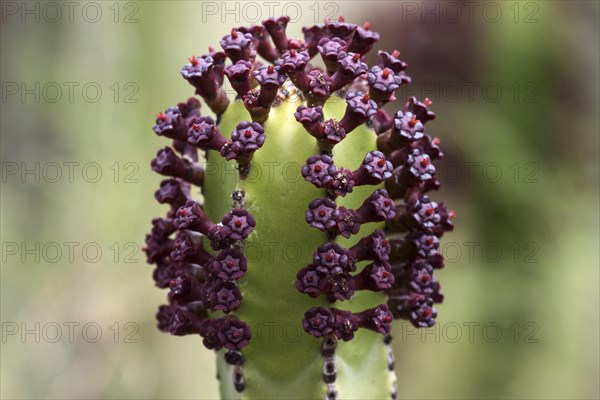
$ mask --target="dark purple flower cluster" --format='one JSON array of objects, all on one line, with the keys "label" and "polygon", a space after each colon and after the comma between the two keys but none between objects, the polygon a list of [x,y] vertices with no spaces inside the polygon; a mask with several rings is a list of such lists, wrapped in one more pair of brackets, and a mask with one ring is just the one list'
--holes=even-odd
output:
[{"label": "dark purple flower cluster", "polygon": [[[240,306],[242,295],[237,282],[246,272],[248,262],[237,244],[247,238],[257,224],[254,217],[244,208],[233,208],[218,224],[207,217],[201,204],[191,198],[191,185],[202,187],[204,172],[199,162],[198,149],[219,151],[226,159],[235,159],[240,163],[248,163],[253,153],[264,143],[265,137],[262,125],[256,122],[241,122],[228,140],[222,135],[211,117],[200,115],[200,102],[193,97],[186,102],[170,108],[157,116],[154,132],[173,140],[173,147],[161,149],[151,164],[153,170],[170,178],[162,181],[155,195],[156,201],[171,206],[164,218],[154,218],[151,231],[146,237],[145,250],[148,262],[156,265],[153,275],[157,287],[169,289],[168,304],[160,307],[157,315],[158,329],[176,335],[199,334],[207,348],[214,349],[226,348],[235,352],[249,343],[251,332],[246,323],[230,315],[219,318],[209,318],[209,311],[229,314]],[[182,73],[196,88],[212,110],[223,105],[218,105],[224,58],[219,53],[199,58],[192,57]],[[242,57],[233,68],[228,68],[228,77],[242,80],[246,46],[239,36],[237,41],[231,36],[226,44],[228,54]],[[207,244],[218,253],[212,255],[204,248]]]},{"label": "dark purple flower cluster", "polygon": [[386,335],[390,333],[393,316],[387,305],[381,305],[358,313],[354,313],[333,308],[316,307],[312,308],[305,313],[305,317],[303,321],[303,327],[306,332],[316,337],[324,337],[329,335],[333,335],[339,340],[348,341],[352,339],[358,328],[365,328],[381,334]]},{"label": "dark purple flower cluster", "polygon": [[[367,323],[367,311],[358,320],[350,313],[333,309],[316,308],[308,311],[304,323],[305,330],[316,336],[334,335],[347,341],[359,326],[388,326],[379,332],[388,333],[391,315],[409,320],[416,326],[429,326],[434,322],[436,314],[433,304],[443,299],[432,271],[443,266],[443,259],[439,251],[439,238],[445,232],[451,230],[454,214],[441,203],[430,200],[427,193],[440,187],[433,162],[443,156],[439,148],[439,140],[425,134],[425,124],[436,117],[429,109],[430,99],[420,102],[413,96],[392,118],[383,109],[384,104],[395,101],[395,90],[412,80],[406,74],[407,64],[399,59],[399,52],[379,52],[377,65],[370,68],[366,65],[364,55],[380,37],[367,25],[359,27],[341,20],[305,28],[305,49],[285,52],[281,65],[284,71],[293,70],[292,82],[306,95],[308,106],[299,106],[295,114],[296,120],[316,139],[321,153],[308,158],[301,172],[306,181],[324,191],[324,197],[310,203],[305,216],[308,224],[326,233],[331,242],[319,247],[311,264],[301,269],[297,274],[296,289],[312,297],[327,295],[331,301],[351,300],[356,290],[385,291],[389,296],[388,306],[378,307],[387,322],[383,324],[371,320]],[[335,166],[332,148],[363,123],[371,126],[377,135],[378,150],[369,152],[356,170]],[[407,233],[403,239],[387,240],[384,231],[379,230],[362,239],[350,249],[343,249],[333,241],[338,235],[346,238],[359,233],[362,224],[383,221],[387,233]],[[344,116],[338,121],[325,118],[322,106],[331,93],[345,87],[346,108]],[[345,196],[361,185],[380,186],[356,210],[336,205],[336,196]],[[319,53],[325,65],[325,71],[308,70],[308,59]],[[359,273],[352,274],[358,261],[371,260]]]},{"label": "dark purple flower cluster", "polygon": [[[167,176],[154,195],[157,201],[171,207],[164,218],[154,218],[145,249],[148,262],[156,265],[153,275],[157,287],[169,289],[168,304],[160,307],[157,315],[158,329],[175,335],[200,334],[207,349],[228,349],[226,360],[237,367],[244,362],[239,350],[249,343],[252,332],[247,324],[232,315],[240,306],[243,297],[238,282],[249,268],[243,252],[243,242],[256,227],[256,219],[239,203],[217,223],[207,216],[202,205],[192,198],[192,186],[202,187],[205,176],[198,150],[215,152],[227,160],[237,160],[241,179],[246,179],[254,153],[262,147],[266,139],[264,126],[272,109],[293,92],[302,102],[294,114],[296,120],[315,139],[320,151],[306,160],[301,172],[306,181],[323,191],[322,197],[311,201],[305,213],[307,224],[326,233],[327,242],[316,248],[311,263],[298,271],[295,284],[297,290],[312,297],[325,296],[332,302],[351,300],[357,291],[364,290],[386,293],[388,302],[356,313],[335,308],[316,307],[306,311],[303,323],[304,330],[313,336],[349,341],[360,327],[388,336],[393,317],[406,319],[418,327],[432,326],[437,314],[434,304],[443,301],[443,296],[433,271],[445,266],[438,242],[444,233],[453,229],[454,212],[429,197],[430,192],[439,188],[434,162],[443,157],[438,140],[425,133],[425,124],[435,118],[429,98],[421,102],[412,96],[396,114],[388,114],[383,107],[396,100],[396,90],[412,80],[406,74],[407,64],[399,58],[399,52],[378,52],[377,65],[369,67],[365,56],[379,39],[368,23],[361,27],[347,22],[342,18],[303,28],[304,40],[289,38],[286,31],[290,17],[266,19],[261,25],[234,28],[219,41],[223,51],[210,50],[204,55],[191,57],[180,73],[217,117],[201,116],[199,99],[193,97],[158,114],[153,132],[172,140],[172,145],[160,150],[151,164],[153,171]],[[376,134],[377,149],[367,153],[359,166],[335,166],[332,149],[363,124]],[[218,127],[229,104],[223,85],[225,76],[250,115],[251,121],[241,121],[227,138]],[[356,186],[374,186],[373,192],[356,209],[338,206],[337,197],[350,195]],[[345,112],[340,119],[326,118],[323,105],[334,95],[345,98]],[[338,237],[348,238],[359,233],[363,224],[378,224],[378,228],[346,249],[335,242]],[[314,59],[319,54],[325,68],[317,67]],[[327,383],[335,382],[335,373],[327,375]],[[215,311],[226,315],[219,318],[210,318]],[[243,376],[235,388],[243,388]],[[393,239],[386,238],[387,233],[395,234]]]}]

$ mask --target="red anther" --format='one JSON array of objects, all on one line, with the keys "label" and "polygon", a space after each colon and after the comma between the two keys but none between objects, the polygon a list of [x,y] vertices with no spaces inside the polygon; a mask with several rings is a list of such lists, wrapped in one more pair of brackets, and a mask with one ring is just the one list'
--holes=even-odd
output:
[{"label": "red anther", "polygon": [[235,225],[237,227],[241,227],[242,225],[242,221],[240,220],[236,220]]},{"label": "red anther", "polygon": [[382,318],[383,322],[388,323],[392,321],[392,317],[389,316],[391,315],[386,315]]},{"label": "red anther", "polygon": [[307,282],[312,283],[314,279],[313,278],[313,277],[309,275],[308,274],[305,278]]},{"label": "red anther", "polygon": [[362,99],[362,102],[366,104],[367,104],[370,99],[370,97],[368,93],[364,95]]},{"label": "red anther", "polygon": [[320,217],[324,217],[326,214],[327,213],[323,210],[321,210],[320,209],[319,214]]},{"label": "red anther", "polygon": [[234,330],[231,334],[234,338],[238,338],[240,335],[241,334],[239,330]]},{"label": "red anther", "polygon": [[428,318],[432,313],[432,309],[429,307],[427,307],[423,312],[424,316]]},{"label": "red anther", "polygon": [[424,167],[428,166],[430,164],[430,160],[429,157],[425,156],[424,156],[420,163],[421,166]]},{"label": "red anther", "polygon": [[196,130],[196,131],[200,129],[200,125],[195,123],[193,123],[191,128],[194,130]]},{"label": "red anther", "polygon": [[183,209],[179,209],[178,211],[179,215],[183,216],[184,214],[185,216],[186,211]]},{"label": "red anther", "polygon": [[327,262],[332,262],[333,260],[333,256],[332,256],[328,254],[325,258]]},{"label": "red anther", "polygon": [[354,62],[358,62],[360,60],[361,56],[359,53],[355,53],[352,59],[353,59]]},{"label": "red anther", "polygon": [[252,133],[250,129],[246,129],[248,130],[245,130],[244,135],[246,138],[250,138],[252,135]]},{"label": "red anther", "polygon": [[291,56],[294,57],[296,57],[297,53],[295,49],[292,49],[289,51]]},{"label": "red anther", "polygon": [[439,145],[440,141],[440,139],[436,137],[433,139],[432,140],[432,144],[437,145]]},{"label": "red anther", "polygon": [[267,69],[268,73],[270,73],[270,74],[274,72],[274,68],[273,65],[269,65]]},{"label": "red anther", "polygon": [[234,29],[232,29],[231,32],[231,37],[234,39],[238,38],[237,37],[237,31]]},{"label": "red anther", "polygon": [[430,276],[427,274],[422,277],[422,278],[424,282],[429,282],[430,280]]},{"label": "red anther", "polygon": [[383,246],[387,246],[389,245],[389,241],[386,239],[382,241]]},{"label": "red anther", "polygon": [[315,172],[319,173],[322,169],[323,168],[319,165],[315,165],[314,170]]},{"label": "red anther", "polygon": [[384,201],[384,205],[387,207],[391,206],[392,205],[392,201],[388,199]]},{"label": "red anther", "polygon": [[381,167],[385,166],[386,162],[386,160],[382,158],[383,159],[380,159],[377,163],[378,166]]},{"label": "red anther", "polygon": [[386,278],[390,275],[390,273],[386,271],[385,270],[382,274],[383,277]]},{"label": "red anther", "polygon": [[227,266],[231,268],[233,266],[233,262],[232,261],[228,261],[226,264]]},{"label": "red anther", "polygon": [[165,120],[167,118],[165,114],[163,112],[159,112],[157,115],[157,119],[161,120]]},{"label": "red anther", "polygon": [[392,56],[396,58],[400,56],[400,52],[398,50],[394,50],[392,53]]},{"label": "red anther", "polygon": [[430,208],[427,208],[425,212],[428,216],[432,216],[434,213],[435,212],[433,208],[432,207],[428,207]]},{"label": "red anther", "polygon": [[432,245],[434,241],[433,238],[429,237],[430,238],[426,239],[426,244],[428,245]]},{"label": "red anther", "polygon": [[341,22],[345,22],[345,17],[342,15],[340,15],[338,21]]},{"label": "red anther", "polygon": [[364,29],[368,31],[371,29],[371,25],[370,22],[366,21],[363,26],[363,30]]},{"label": "red anther", "polygon": [[425,98],[424,100],[424,104],[427,106],[429,106],[433,103],[432,102],[429,98]]},{"label": "red anther", "polygon": [[320,326],[321,322],[321,320],[319,319],[314,319],[313,324],[316,326]]},{"label": "red anther", "polygon": [[196,56],[192,56],[188,58],[188,59],[193,66],[197,66],[198,65],[198,61]]},{"label": "red anther", "polygon": [[209,53],[213,53],[215,50],[216,49],[212,46],[210,46],[209,45],[208,50]]},{"label": "red anther", "polygon": [[386,68],[383,69],[382,73],[382,77],[385,79],[387,79],[391,71],[390,69],[386,67]]},{"label": "red anther", "polygon": [[454,218],[455,218],[457,214],[456,211],[453,210],[449,212],[449,218],[453,219]]},{"label": "red anther", "polygon": [[417,123],[418,121],[416,117],[416,115],[412,115],[414,116],[412,117],[408,124],[410,127],[414,127]]}]

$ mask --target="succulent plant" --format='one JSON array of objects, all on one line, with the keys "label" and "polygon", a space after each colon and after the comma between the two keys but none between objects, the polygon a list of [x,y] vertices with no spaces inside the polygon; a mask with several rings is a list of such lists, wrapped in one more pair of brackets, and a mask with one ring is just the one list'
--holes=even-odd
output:
[{"label": "succulent plant", "polygon": [[[396,398],[397,392],[391,331],[393,318],[403,318],[417,327],[433,326],[437,313],[434,304],[444,300],[433,271],[444,266],[438,239],[452,228],[453,211],[428,197],[428,192],[439,189],[433,162],[443,157],[438,140],[425,133],[425,125],[435,118],[430,101],[411,97],[392,117],[382,107],[395,101],[395,90],[411,81],[397,51],[379,52],[377,64],[369,69],[364,56],[380,38],[368,23],[361,27],[341,20],[303,28],[304,40],[290,39],[285,35],[289,17],[269,18],[260,26],[234,28],[220,42],[223,52],[210,49],[206,55],[192,56],[181,72],[207,109],[201,116],[201,101],[195,96],[157,115],[154,133],[172,140],[172,146],[160,150],[151,164],[153,170],[165,176],[154,196],[170,208],[165,217],[152,220],[152,231],[146,238],[147,260],[156,266],[153,276],[158,288],[169,288],[168,301],[157,313],[158,329],[176,335],[198,335],[205,346],[218,352],[218,375],[223,398]],[[236,95],[228,96],[225,89],[228,81]]]}]

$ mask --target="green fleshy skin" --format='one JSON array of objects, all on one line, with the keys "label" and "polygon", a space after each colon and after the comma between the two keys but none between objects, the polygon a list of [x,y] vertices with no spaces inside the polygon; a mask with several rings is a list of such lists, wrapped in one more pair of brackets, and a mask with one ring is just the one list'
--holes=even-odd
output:
[{"label": "green fleshy skin", "polygon": [[[252,327],[253,338],[248,346],[243,349],[245,390],[238,394],[233,385],[234,367],[225,364],[222,351],[218,353],[218,371],[221,383],[221,398],[229,399],[325,399],[327,387],[322,378],[323,359],[320,353],[322,341],[307,334],[302,328],[304,312],[314,306],[332,306],[357,312],[386,302],[385,294],[361,291],[350,301],[330,304],[323,296],[315,299],[298,292],[294,285],[297,271],[310,263],[317,247],[327,241],[325,234],[307,225],[304,215],[311,200],[324,197],[323,191],[304,181],[300,172],[301,167],[309,157],[319,152],[316,142],[295,119],[293,114],[301,103],[285,101],[273,109],[265,125],[266,142],[254,155],[251,172],[246,180],[238,180],[235,162],[226,162],[216,153],[210,151],[204,187],[205,210],[211,219],[218,221],[232,208],[231,194],[236,188],[245,192],[245,207],[256,219],[256,229],[244,242],[249,271],[238,283],[244,296],[240,308],[234,314]],[[361,328],[352,341],[338,343],[336,351],[337,377],[335,384],[340,399],[388,399],[392,390],[393,374],[387,369],[387,354],[382,335]],[[362,125],[348,135],[333,151],[335,164],[354,170],[359,166],[367,152],[376,149],[374,133]],[[226,137],[238,123],[250,119],[241,102],[235,101],[224,114],[220,128]],[[377,187],[363,185],[344,198],[337,198],[337,205],[356,209]],[[325,106],[326,118],[342,118],[346,102],[334,96]],[[350,247],[361,238],[382,227],[382,223],[363,225],[358,235],[337,241],[344,247]],[[360,263],[359,270],[367,263]]]}]

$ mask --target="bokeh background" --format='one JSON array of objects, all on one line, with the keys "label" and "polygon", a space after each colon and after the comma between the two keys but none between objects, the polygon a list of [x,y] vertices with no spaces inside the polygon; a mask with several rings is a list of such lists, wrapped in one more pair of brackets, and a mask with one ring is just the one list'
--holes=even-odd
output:
[{"label": "bokeh background", "polygon": [[400,397],[409,399],[562,399],[599,398],[599,208],[599,3],[594,1],[492,2],[345,1],[317,2],[216,2],[172,1],[46,3],[4,1],[2,5],[1,58],[2,101],[1,106],[1,323],[0,397],[8,399],[184,398],[212,399],[218,397],[213,354],[202,347],[197,337],[174,338],[155,330],[153,314],[165,295],[153,287],[151,271],[139,249],[151,218],[165,212],[152,198],[160,178],[150,172],[149,161],[164,142],[150,131],[155,113],[191,95],[190,87],[178,74],[190,54],[203,53],[231,28],[284,13],[292,16],[291,33],[299,36],[301,26],[342,15],[356,24],[368,19],[382,36],[380,49],[400,49],[415,84],[398,94],[432,98],[438,118],[427,129],[441,138],[447,158],[438,167],[444,187],[440,196],[458,212],[456,231],[443,239],[448,268],[438,273],[446,295],[437,327],[419,332],[400,322],[394,327]]}]

